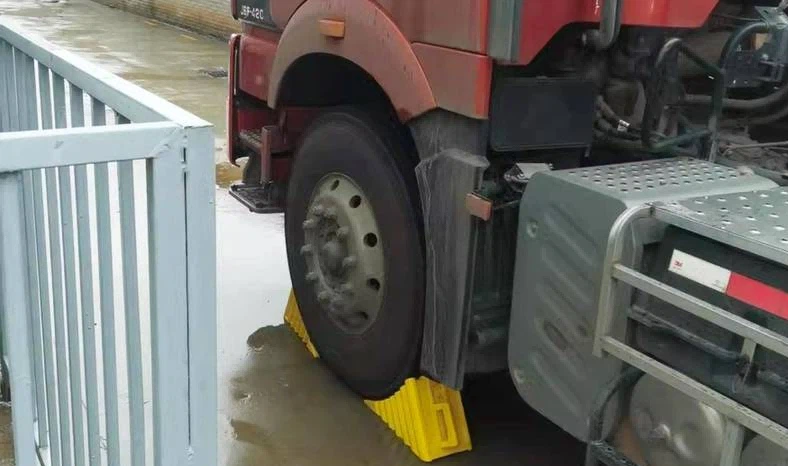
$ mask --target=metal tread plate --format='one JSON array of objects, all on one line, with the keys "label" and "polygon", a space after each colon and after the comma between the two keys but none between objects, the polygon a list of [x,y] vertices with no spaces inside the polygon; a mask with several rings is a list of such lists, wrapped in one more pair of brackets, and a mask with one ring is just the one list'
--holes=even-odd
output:
[{"label": "metal tread plate", "polygon": [[683,200],[663,203],[655,203],[655,217],[661,220],[684,229],[781,264],[788,266],[788,187],[777,187],[776,188],[728,194],[696,197]]},{"label": "metal tread plate", "polygon": [[702,195],[708,195],[769,188],[774,186],[773,182],[752,173],[698,159],[682,157],[561,170],[550,173],[571,183],[620,200],[631,206],[659,201],[667,201],[690,198]]}]

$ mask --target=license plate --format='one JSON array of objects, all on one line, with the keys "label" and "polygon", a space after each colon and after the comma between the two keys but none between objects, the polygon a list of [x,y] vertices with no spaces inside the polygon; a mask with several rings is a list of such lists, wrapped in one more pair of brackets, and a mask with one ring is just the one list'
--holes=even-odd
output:
[{"label": "license plate", "polygon": [[276,27],[271,16],[269,0],[237,0],[237,13],[238,19],[242,21],[261,25],[267,27]]}]

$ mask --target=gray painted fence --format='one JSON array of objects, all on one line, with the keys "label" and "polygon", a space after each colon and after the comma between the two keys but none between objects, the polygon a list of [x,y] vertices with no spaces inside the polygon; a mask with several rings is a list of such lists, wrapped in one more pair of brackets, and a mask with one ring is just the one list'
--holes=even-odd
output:
[{"label": "gray painted fence", "polygon": [[4,356],[10,375],[16,465],[215,465],[217,461],[215,243],[213,137],[210,125],[177,107],[38,38],[31,37],[7,19],[0,19],[0,313]]}]

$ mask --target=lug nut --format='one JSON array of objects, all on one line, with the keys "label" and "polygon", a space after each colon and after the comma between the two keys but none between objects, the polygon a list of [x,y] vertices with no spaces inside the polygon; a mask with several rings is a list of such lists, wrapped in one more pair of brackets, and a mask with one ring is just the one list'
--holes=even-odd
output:
[{"label": "lug nut", "polygon": [[313,219],[306,219],[302,224],[303,229],[308,230],[313,229],[317,226],[317,222]]},{"label": "lug nut", "polygon": [[337,229],[336,234],[337,238],[342,239],[347,238],[350,232],[349,228],[347,227],[341,227]]},{"label": "lug nut", "polygon": [[301,247],[300,252],[303,255],[311,255],[313,252],[313,247],[310,245],[305,245]]},{"label": "lug nut", "polygon": [[356,256],[352,255],[351,255],[347,257],[346,257],[342,260],[342,264],[343,268],[348,269],[353,268],[357,264],[357,260]]},{"label": "lug nut", "polygon": [[317,281],[318,277],[317,273],[313,272],[308,272],[305,277],[308,282],[313,282]]},{"label": "lug nut", "polygon": [[340,291],[347,294],[352,294],[352,293],[354,289],[353,285],[350,283],[345,283],[340,286]]}]

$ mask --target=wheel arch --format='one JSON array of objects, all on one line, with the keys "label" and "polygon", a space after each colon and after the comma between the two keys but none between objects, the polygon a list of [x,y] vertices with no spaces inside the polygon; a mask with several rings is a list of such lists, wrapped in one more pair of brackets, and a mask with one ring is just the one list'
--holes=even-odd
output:
[{"label": "wheel arch", "polygon": [[[302,75],[304,64],[315,61],[333,64],[350,62],[372,79],[384,93],[400,121],[407,121],[436,107],[436,101],[426,76],[410,44],[394,22],[380,7],[370,0],[336,0],[329,2],[318,0],[307,0],[294,13],[281,35],[269,76],[268,105],[275,108],[293,100],[291,96],[304,92],[304,84],[298,82],[298,77]],[[344,21],[344,35],[340,38],[327,37],[320,32],[320,22],[323,18]],[[326,94],[337,90],[322,85],[323,98],[330,100],[332,96]],[[299,91],[291,91],[297,84]],[[330,61],[331,56],[340,61]]]}]

